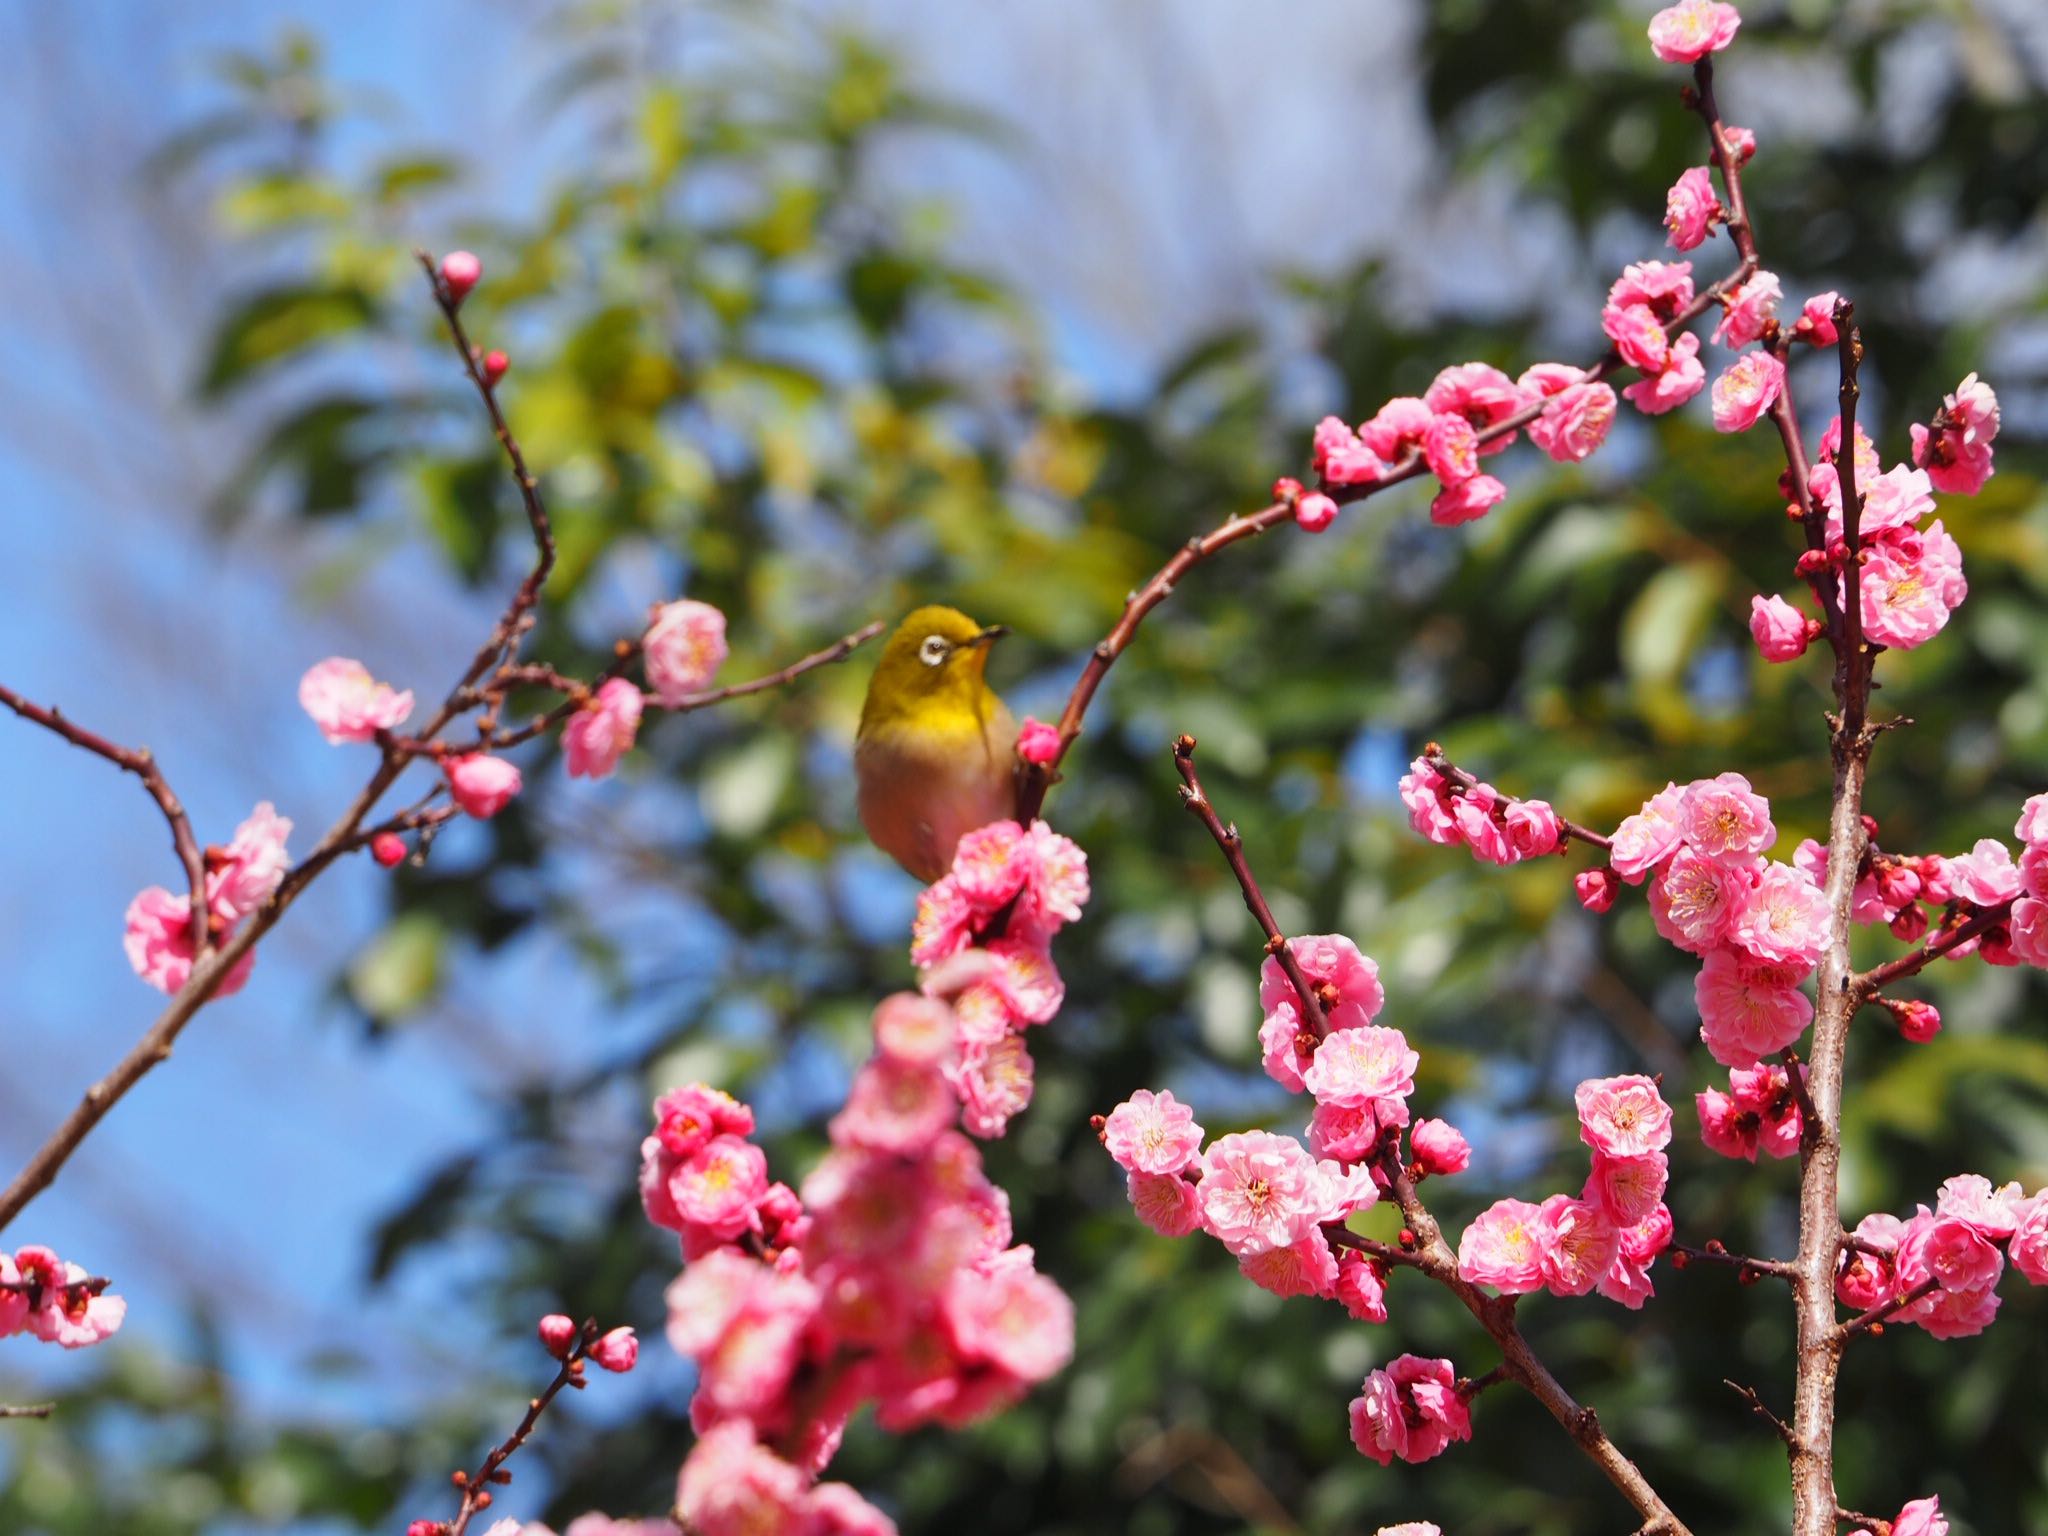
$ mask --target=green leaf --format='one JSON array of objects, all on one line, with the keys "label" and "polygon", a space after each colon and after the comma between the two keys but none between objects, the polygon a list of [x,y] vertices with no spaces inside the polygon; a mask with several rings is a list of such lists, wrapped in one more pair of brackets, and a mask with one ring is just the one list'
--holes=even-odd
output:
[{"label": "green leaf", "polygon": [[217,330],[199,384],[202,395],[219,399],[266,369],[319,342],[367,327],[378,314],[372,297],[358,287],[305,284],[266,289],[240,301],[228,313]]}]

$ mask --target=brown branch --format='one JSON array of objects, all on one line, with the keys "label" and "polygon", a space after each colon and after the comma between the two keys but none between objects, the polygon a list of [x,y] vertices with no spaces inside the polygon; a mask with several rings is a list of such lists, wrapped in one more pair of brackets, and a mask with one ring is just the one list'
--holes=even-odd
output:
[{"label": "brown branch", "polygon": [[1785,1444],[1789,1452],[1798,1446],[1793,1430],[1765,1404],[1756,1389],[1724,1378],[1724,1384],[1745,1400],[1753,1412],[1769,1424]]},{"label": "brown branch", "polygon": [[122,770],[137,776],[169,826],[174,849],[185,874],[195,943],[202,956],[211,945],[212,937],[207,925],[206,873],[204,856],[182,803],[171,789],[149,748],[125,748],[65,717],[56,706],[41,706],[0,684],[0,702],[26,720],[46,728],[74,746],[106,760]]},{"label": "brown branch", "polygon": [[1980,909],[1967,919],[1932,936],[1912,951],[1854,977],[1852,984],[1861,1001],[1869,1001],[1884,987],[1894,981],[1917,974],[1931,963],[2008,919],[2012,908],[2011,900],[1989,908]]},{"label": "brown branch", "polygon": [[55,1403],[39,1403],[18,1405],[0,1404],[0,1420],[33,1419],[48,1419],[55,1411]]},{"label": "brown branch", "polygon": [[[1425,744],[1423,756],[1433,769],[1468,791],[1481,787],[1483,782],[1474,775],[1452,763],[1444,755],[1443,750],[1435,741]],[[1567,838],[1574,839],[1603,850],[1612,849],[1612,838],[1567,819],[1559,815],[1559,824]]]},{"label": "brown branch", "polygon": [[456,1471],[452,1481],[462,1490],[460,1507],[455,1519],[446,1526],[446,1536],[464,1536],[472,1519],[491,1505],[493,1486],[509,1483],[513,1475],[503,1466],[524,1444],[558,1394],[566,1388],[582,1389],[586,1384],[583,1367],[590,1347],[599,1335],[595,1322],[586,1320],[574,1344],[561,1361],[556,1375],[538,1396],[529,1400],[526,1412],[512,1432],[488,1453],[475,1472]]},{"label": "brown branch", "polygon": [[1856,1527],[1875,1536],[1891,1536],[1892,1522],[1845,1508],[1837,1507],[1836,1518],[1838,1522]]},{"label": "brown branch", "polygon": [[1749,1279],[1767,1277],[1790,1280],[1794,1277],[1794,1266],[1788,1261],[1761,1259],[1733,1253],[1716,1239],[1702,1246],[1673,1243],[1670,1249],[1675,1267],[1683,1268],[1695,1263],[1736,1269]]},{"label": "brown branch", "polygon": [[1322,998],[1308,981],[1276,921],[1243,852],[1242,840],[1234,824],[1225,826],[1205,794],[1194,767],[1195,737],[1184,733],[1177,737],[1172,748],[1175,765],[1184,785],[1179,793],[1184,806],[1203,823],[1222,851],[1240,887],[1245,904],[1267,937],[1266,950],[1276,961],[1301,1000],[1304,1022],[1319,1040],[1327,1035],[1329,1026]]}]

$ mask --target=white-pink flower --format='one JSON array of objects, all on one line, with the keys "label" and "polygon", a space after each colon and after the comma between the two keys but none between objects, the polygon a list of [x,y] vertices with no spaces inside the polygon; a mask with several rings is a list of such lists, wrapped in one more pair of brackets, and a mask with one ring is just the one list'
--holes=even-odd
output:
[{"label": "white-pink flower", "polygon": [[480,819],[488,819],[498,814],[522,789],[522,776],[518,767],[505,759],[482,753],[472,753],[447,759],[443,765],[452,799],[465,814]]},{"label": "white-pink flower", "polygon": [[1748,869],[1719,863],[1682,844],[1657,872],[1649,887],[1649,906],[1658,931],[1677,947],[1701,955],[1725,943],[1737,915],[1747,898],[1752,877]]},{"label": "white-pink flower", "polygon": [[1677,818],[1684,840],[1693,850],[1713,861],[1743,867],[1772,845],[1776,835],[1767,800],[1753,791],[1747,779],[1739,773],[1727,772],[1710,779],[1693,781],[1684,791]]},{"label": "white-pink flower", "polygon": [[1493,475],[1477,474],[1455,484],[1445,485],[1430,503],[1430,519],[1438,526],[1455,526],[1477,519],[1506,498],[1506,486]]},{"label": "white-pink flower", "polygon": [[1705,241],[1725,212],[1714,190],[1709,167],[1696,165],[1683,173],[1668,192],[1665,219],[1670,244],[1679,251],[1692,250]]},{"label": "white-pink flower", "polygon": [[1710,338],[1717,344],[1738,348],[1760,339],[1767,327],[1776,318],[1776,306],[1783,296],[1780,282],[1776,275],[1767,271],[1757,271],[1740,288],[1724,297],[1724,313]]},{"label": "white-pink flower", "polygon": [[210,859],[207,884],[208,904],[212,913],[231,925],[260,907],[276,891],[291,863],[285,844],[292,828],[291,820],[277,815],[271,803],[264,800],[237,828],[233,838],[217,859]]},{"label": "white-pink flower", "polygon": [[1322,419],[1313,432],[1312,459],[1315,470],[1326,485],[1344,486],[1371,483],[1379,478],[1382,466],[1372,452],[1349,426],[1333,415]]},{"label": "white-pink flower", "polygon": [[1891,1523],[1891,1536],[1948,1536],[1949,1523],[1941,1516],[1938,1497],[1931,1496],[1908,1503]]},{"label": "white-pink flower", "polygon": [[1662,61],[1672,63],[1692,63],[1729,45],[1742,22],[1736,6],[1715,0],[1681,0],[1678,4],[1659,11],[1650,21],[1648,33],[1654,53]]},{"label": "white-pink flower", "polygon": [[[1376,963],[1344,935],[1302,935],[1287,941],[1288,950],[1308,984],[1318,992],[1326,1023],[1333,1032],[1369,1025],[1384,1006],[1385,996]],[[1275,955],[1266,957],[1260,969],[1260,1005],[1270,1018],[1283,1004],[1298,1007],[1300,1000]]]},{"label": "white-pink flower", "polygon": [[1899,650],[1912,649],[1934,637],[1946,625],[1952,606],[1946,599],[1940,571],[1923,560],[1909,558],[1893,547],[1880,544],[1871,546],[1859,577],[1863,630],[1868,639]]},{"label": "white-pink flower", "polygon": [[1346,1108],[1366,1108],[1390,1099],[1405,1099],[1414,1090],[1414,1074],[1420,1055],[1411,1048],[1401,1030],[1389,1027],[1367,1026],[1333,1031],[1325,1037],[1302,1076],[1305,1088],[1321,1103]]},{"label": "white-pink flower", "polygon": [[1198,1157],[1204,1135],[1189,1106],[1179,1103],[1171,1092],[1140,1089],[1108,1115],[1103,1128],[1103,1142],[1113,1159],[1127,1171],[1159,1175],[1177,1175]]},{"label": "white-pink flower", "polygon": [[1162,1236],[1176,1237],[1189,1235],[1201,1226],[1201,1207],[1196,1185],[1177,1174],[1157,1174],[1133,1171],[1127,1175],[1127,1194],[1135,1213],[1143,1223]]},{"label": "white-pink flower", "polygon": [[666,707],[677,707],[691,694],[706,687],[728,655],[725,616],[719,609],[698,601],[683,599],[656,606],[642,643],[647,682]]},{"label": "white-pink flower", "polygon": [[1557,462],[1581,462],[1603,444],[1617,411],[1617,398],[1612,388],[1603,382],[1575,384],[1550,399],[1541,415],[1529,424],[1529,436],[1536,446]]},{"label": "white-pink flower", "polygon": [[1784,383],[1784,366],[1770,353],[1758,349],[1744,354],[1717,378],[1712,388],[1712,411],[1715,428],[1724,433],[1744,431],[1753,426],[1778,398]]},{"label": "white-pink flower", "polygon": [[1947,398],[1931,425],[1910,427],[1913,463],[1926,469],[1934,486],[1945,493],[1975,495],[1992,474],[1994,453],[1991,444],[2000,427],[2000,410],[1994,391],[1973,373]]},{"label": "white-pink flower", "polygon": [[359,660],[337,657],[317,663],[302,676],[298,692],[299,702],[330,744],[370,741],[379,730],[394,729],[410,715],[414,698],[410,691],[400,692],[375,679]]},{"label": "white-pink flower", "polygon": [[1582,1140],[1596,1151],[1617,1158],[1639,1157],[1668,1147],[1672,1132],[1672,1113],[1653,1079],[1637,1074],[1582,1081],[1574,1094]]},{"label": "white-pink flower", "polygon": [[1814,1006],[1783,968],[1756,964],[1731,949],[1719,949],[1706,956],[1695,985],[1696,1002],[1702,1017],[1701,1036],[1715,1060],[1728,1067],[1747,1068],[1795,1043],[1811,1021]]},{"label": "white-pink flower", "polygon": [[634,742],[645,703],[638,687],[623,678],[612,678],[601,685],[588,705],[575,713],[564,727],[563,738],[568,776],[597,779],[609,776]]},{"label": "white-pink flower", "polygon": [[1730,929],[1733,942],[1760,961],[1794,966],[1803,971],[1816,966],[1827,943],[1829,911],[1825,895],[1804,871],[1773,861],[1743,894]]},{"label": "white-pink flower", "polygon": [[1654,370],[1645,370],[1645,376],[1624,388],[1621,394],[1646,415],[1665,414],[1690,400],[1705,387],[1705,369],[1699,358],[1699,337],[1687,332],[1672,342],[1660,366]]},{"label": "white-pink flower", "polygon": [[2019,896],[2021,888],[2021,875],[2006,846],[1995,838],[1977,840],[1969,854],[1946,859],[1945,868],[1951,889],[1960,898],[1981,907],[1991,907]]},{"label": "white-pink flower", "polygon": [[1810,642],[1807,619],[1780,595],[1775,594],[1768,599],[1759,594],[1752,597],[1750,629],[1759,650],[1767,661],[1780,663],[1793,660],[1804,654]]},{"label": "white-pink flower", "polygon": [[[158,885],[139,892],[125,913],[124,952],[137,975],[149,985],[169,994],[181,990],[190,977],[196,950],[188,896],[175,895]],[[213,992],[216,998],[230,996],[244,985],[254,965],[255,952],[252,948],[232,967]]]},{"label": "white-pink flower", "polygon": [[1465,1229],[1458,1247],[1459,1276],[1471,1283],[1491,1285],[1504,1294],[1521,1294],[1543,1288],[1545,1264],[1558,1236],[1541,1207],[1509,1197],[1498,1201],[1478,1216]]},{"label": "white-pink flower", "polygon": [[1202,1175],[1198,1187],[1204,1227],[1240,1257],[1292,1244],[1323,1220],[1326,1193],[1318,1165],[1296,1140],[1261,1130],[1226,1135],[1209,1144],[1200,1161]]},{"label": "white-pink flower", "polygon": [[1639,812],[1624,819],[1614,834],[1610,851],[1610,865],[1616,873],[1631,884],[1640,883],[1647,873],[1671,854],[1679,845],[1681,838],[1679,817],[1685,791],[1668,782],[1666,787],[1645,804]]},{"label": "white-pink flower", "polygon": [[1590,1293],[1610,1271],[1621,1254],[1620,1230],[1600,1205],[1560,1194],[1548,1198],[1540,1208],[1555,1238],[1544,1253],[1543,1276],[1545,1288],[1555,1295],[1573,1297]]}]

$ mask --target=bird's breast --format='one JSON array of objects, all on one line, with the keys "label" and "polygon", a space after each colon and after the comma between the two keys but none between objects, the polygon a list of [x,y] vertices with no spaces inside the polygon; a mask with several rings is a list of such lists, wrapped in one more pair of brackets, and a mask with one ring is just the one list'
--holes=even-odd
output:
[{"label": "bird's breast", "polygon": [[956,720],[888,722],[862,732],[855,753],[860,818],[873,841],[919,879],[932,882],[948,871],[958,839],[968,831],[1014,814],[1014,725],[1000,705],[985,721],[968,714]]}]

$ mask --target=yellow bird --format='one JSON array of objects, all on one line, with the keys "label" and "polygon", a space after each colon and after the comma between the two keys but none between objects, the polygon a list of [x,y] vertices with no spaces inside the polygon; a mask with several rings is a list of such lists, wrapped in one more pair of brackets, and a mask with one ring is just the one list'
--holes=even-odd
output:
[{"label": "yellow bird", "polygon": [[1017,728],[1007,708],[984,680],[990,643],[1008,631],[1002,626],[983,627],[954,608],[934,605],[913,610],[887,641],[868,688],[855,747],[859,815],[874,844],[927,884],[948,872],[958,839],[969,830],[1014,815]]}]

